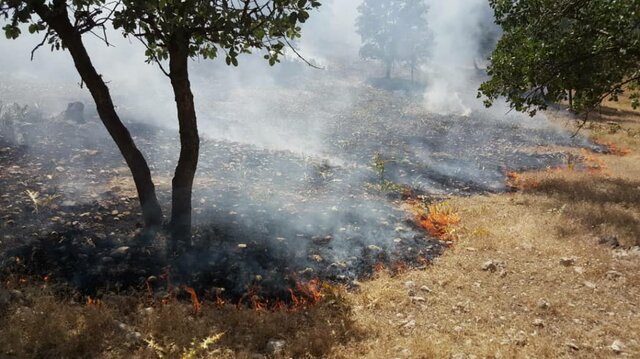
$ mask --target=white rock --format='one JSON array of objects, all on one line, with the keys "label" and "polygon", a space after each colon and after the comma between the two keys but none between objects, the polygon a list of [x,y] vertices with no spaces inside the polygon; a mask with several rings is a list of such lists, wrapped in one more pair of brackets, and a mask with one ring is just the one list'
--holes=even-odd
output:
[{"label": "white rock", "polygon": [[128,252],[130,248],[131,247],[126,246],[122,246],[112,250],[110,253],[110,255],[114,257],[126,255]]},{"label": "white rock", "polygon": [[406,281],[404,284],[404,286],[408,289],[412,289],[416,288],[416,283],[413,281]]},{"label": "white rock", "polygon": [[527,343],[527,335],[524,331],[520,331],[514,336],[513,340],[516,345],[521,346],[525,346]]},{"label": "white rock", "polygon": [[266,346],[266,350],[268,354],[273,355],[277,355],[282,354],[286,345],[286,341],[282,340],[274,339],[270,339],[272,340],[269,340]]},{"label": "white rock", "polygon": [[565,345],[571,349],[577,351],[579,350],[579,346],[573,342],[566,342]]},{"label": "white rock", "polygon": [[545,310],[550,308],[550,303],[544,299],[540,299],[537,304],[537,306],[540,310],[541,309]]},{"label": "white rock", "polygon": [[412,353],[409,349],[404,349],[400,351],[400,355],[402,355],[404,357],[411,357]]},{"label": "white rock", "polygon": [[407,321],[404,325],[403,323],[402,328],[409,330],[415,329],[416,325],[416,321],[414,320],[409,320],[411,321]]},{"label": "white rock", "polygon": [[539,318],[535,318],[537,319],[534,319],[533,324],[534,326],[539,327],[541,328],[545,326],[543,319]]},{"label": "white rock", "polygon": [[620,340],[616,340],[610,345],[611,350],[617,354],[622,352],[623,351],[625,346],[624,345]]},{"label": "white rock", "polygon": [[575,257],[562,257],[560,260],[560,264],[566,267],[568,267],[573,266],[576,262],[577,258]]},{"label": "white rock", "polygon": [[411,298],[411,302],[414,303],[422,303],[426,302],[426,299],[424,297],[418,296],[414,296],[412,297]]}]

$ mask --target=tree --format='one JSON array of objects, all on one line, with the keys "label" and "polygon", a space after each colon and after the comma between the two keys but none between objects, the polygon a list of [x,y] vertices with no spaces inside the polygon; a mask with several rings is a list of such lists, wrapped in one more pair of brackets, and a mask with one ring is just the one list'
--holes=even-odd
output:
[{"label": "tree", "polygon": [[618,96],[626,90],[630,90],[634,105],[638,105],[638,88],[640,77],[640,0],[619,1],[603,0],[490,0],[497,22],[505,32],[491,56],[488,72],[492,78],[480,86],[478,97],[486,96],[485,103],[488,107],[498,98],[505,97],[513,109],[534,115],[537,110],[546,109],[548,103],[569,100],[574,111],[587,113],[595,108],[605,99],[617,100]]},{"label": "tree", "polygon": [[[290,39],[300,38],[301,28],[297,25],[309,18],[309,11],[321,5],[317,0],[282,0],[266,1],[248,0],[238,1],[228,0],[206,1],[193,0],[125,1],[119,2],[105,15],[101,15],[106,4],[101,0],[72,1],[54,0],[51,4],[40,1],[7,1],[0,1],[0,10],[5,17],[11,15],[11,23],[4,28],[8,38],[16,38],[20,33],[19,23],[29,23],[30,32],[46,31],[46,36],[53,47],[69,49],[77,69],[96,101],[101,118],[109,130],[117,117],[106,86],[91,64],[90,58],[83,46],[81,35],[113,19],[114,27],[123,29],[125,35],[135,36],[147,46],[146,54],[150,62],[155,62],[170,79],[175,97],[180,134],[181,151],[172,184],[172,207],[170,227],[173,240],[183,240],[191,235],[191,202],[192,188],[199,155],[199,139],[193,95],[190,86],[188,68],[189,58],[199,56],[210,59],[217,57],[219,51],[224,51],[227,65],[238,66],[238,56],[243,53],[250,53],[252,49],[266,49],[264,57],[272,65],[277,63]],[[116,124],[119,130],[126,132],[128,139],[111,135],[119,146],[124,142],[136,148],[126,129],[118,119]],[[132,172],[136,171],[135,165],[143,163],[148,173],[148,167],[140,153],[143,162],[129,163]],[[144,188],[153,187],[150,174]],[[169,60],[168,71],[163,66],[163,60]],[[73,17],[69,16],[67,9],[72,8]],[[32,14],[36,14],[41,18],[32,20]]]},{"label": "tree", "polygon": [[29,24],[28,29],[30,33],[45,32],[44,39],[38,47],[47,43],[51,45],[51,49],[67,49],[71,55],[79,75],[94,99],[99,116],[124,158],[132,174],[141,206],[145,227],[152,228],[159,226],[163,221],[162,211],[157,199],[149,167],[144,157],[135,144],[128,130],[117,114],[107,86],[101,76],[94,67],[83,43],[82,36],[98,28],[104,28],[110,14],[103,14],[104,1],[74,1],[70,4],[63,0],[56,0],[52,2],[38,1],[18,1],[0,0],[0,15],[9,21],[3,28],[8,39],[16,39],[21,33],[20,24]]},{"label": "tree", "polygon": [[242,1],[224,0],[213,1],[185,0],[146,2],[124,0],[122,8],[115,12],[114,24],[116,28],[122,28],[125,34],[139,38],[146,46],[148,59],[161,64],[160,60],[169,59],[169,70],[161,69],[170,79],[175,97],[180,135],[181,151],[172,184],[172,209],[170,226],[174,238],[187,238],[191,232],[191,199],[193,182],[197,166],[199,151],[199,139],[193,95],[190,86],[188,68],[189,58],[199,56],[210,59],[216,58],[219,50],[224,52],[227,65],[238,66],[238,54],[249,53],[254,49],[266,49],[264,57],[272,65],[278,62],[289,40],[300,37],[301,29],[298,25],[308,19],[310,10],[319,6],[319,2],[312,0]]},{"label": "tree", "polygon": [[423,0],[366,0],[358,7],[359,15],[356,21],[357,32],[361,36],[362,44],[359,55],[363,58],[382,61],[385,66],[385,77],[390,79],[393,64],[397,62],[404,62],[410,66],[413,79],[413,72],[418,63],[427,57],[427,49],[431,41],[431,35],[425,18],[428,8]]}]

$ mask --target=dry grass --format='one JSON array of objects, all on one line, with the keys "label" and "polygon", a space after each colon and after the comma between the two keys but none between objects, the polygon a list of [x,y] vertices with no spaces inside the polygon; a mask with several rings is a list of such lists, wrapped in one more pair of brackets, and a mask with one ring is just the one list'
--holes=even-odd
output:
[{"label": "dry grass", "polygon": [[[611,346],[616,339],[625,344],[621,356],[640,358],[640,250],[628,248],[640,245],[640,141],[636,131],[640,128],[640,116],[635,112],[610,109],[607,117],[591,124],[584,130],[586,134],[631,150],[626,156],[588,154],[591,170],[586,172],[570,169],[519,174],[517,180],[524,191],[512,194],[455,198],[449,202],[459,210],[463,223],[456,246],[439,259],[432,268],[422,272],[410,272],[395,278],[384,276],[364,286],[362,292],[350,295],[356,320],[370,336],[346,351],[348,357],[477,358],[546,357],[616,357]],[[600,238],[615,236],[623,248],[613,249],[609,244],[600,244]],[[575,263],[567,266],[560,264],[564,257],[574,259]],[[406,329],[407,321],[415,321],[415,329]]]},{"label": "dry grass", "polygon": [[[640,357],[640,251],[630,247],[640,245],[640,116],[631,110],[614,108],[603,111],[603,117],[587,127],[586,134],[631,150],[627,156],[589,154],[589,162],[599,164],[586,173],[570,165],[568,169],[520,174],[518,180],[525,190],[510,194],[449,199],[448,206],[462,219],[454,246],[425,271],[409,271],[393,277],[383,272],[354,292],[333,291],[323,303],[310,309],[292,312],[259,312],[228,307],[220,309],[205,303],[199,317],[193,317],[190,302],[176,302],[146,310],[144,301],[129,297],[104,298],[100,306],[62,303],[40,292],[24,302],[0,310],[0,357],[80,357],[93,358],[136,357],[141,358],[180,357],[189,352],[203,358],[262,358],[270,339],[286,340],[285,351],[274,357],[387,358],[472,358]],[[205,349],[197,349],[201,341],[225,333]],[[602,237],[618,239],[619,249],[599,242]],[[617,340],[625,345],[617,355],[611,346]]]},{"label": "dry grass", "polygon": [[[130,296],[112,296],[104,298],[96,304],[62,302],[47,295],[47,290],[31,288],[25,303],[6,309],[0,319],[0,357],[33,358],[190,358],[256,358],[261,353],[269,352],[268,344],[270,340],[284,340],[286,344],[286,354],[295,357],[325,357],[333,347],[361,337],[361,333],[354,327],[349,305],[345,302],[342,290],[335,288],[328,291],[322,303],[311,308],[276,312],[239,309],[232,305],[219,307],[209,303],[204,305],[199,315],[195,317],[190,303],[176,301],[162,305],[149,306],[145,300]],[[207,347],[201,347],[204,340],[215,338]]]}]

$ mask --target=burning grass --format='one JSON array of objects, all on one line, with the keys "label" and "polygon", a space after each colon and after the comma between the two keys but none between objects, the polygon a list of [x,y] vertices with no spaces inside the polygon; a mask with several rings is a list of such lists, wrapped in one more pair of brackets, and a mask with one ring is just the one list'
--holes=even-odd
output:
[{"label": "burning grass", "polygon": [[457,227],[461,221],[459,213],[447,202],[443,202],[431,204],[427,204],[423,201],[417,200],[408,200],[406,204],[410,212],[414,215],[416,224],[432,236],[444,241],[452,241],[457,238],[456,233]]},{"label": "burning grass", "polygon": [[[355,319],[371,334],[346,352],[347,357],[365,349],[368,357],[425,357],[442,358],[461,357],[569,357],[596,358],[620,356],[633,357],[640,355],[640,316],[637,305],[640,294],[640,216],[638,149],[640,142],[629,136],[626,128],[640,125],[640,115],[625,113],[620,131],[608,135],[608,140],[629,146],[632,152],[623,156],[576,152],[572,159],[582,156],[586,159],[548,170],[510,174],[510,179],[518,190],[509,194],[451,198],[449,202],[464,219],[464,227],[458,228],[456,246],[444,253],[427,272],[411,271],[396,277],[382,275],[351,297],[356,308]],[[497,267],[497,271],[483,270],[487,262]],[[576,260],[565,267],[563,257]],[[419,302],[412,298],[416,295],[425,299]]]},{"label": "burning grass", "polygon": [[626,156],[632,153],[632,150],[628,148],[621,148],[617,145],[614,143],[610,142],[606,142],[595,137],[594,142],[605,147],[607,152],[617,156]]},{"label": "burning grass", "polygon": [[[284,311],[269,311],[240,308],[234,305],[218,306],[203,302],[201,310],[196,316],[191,305],[182,301],[160,302],[150,306],[146,299],[127,295],[103,297],[102,305],[82,305],[69,298],[61,300],[50,295],[47,289],[29,287],[24,289],[21,304],[2,308],[3,314],[0,318],[0,342],[1,354],[17,357],[71,357],[75,358],[116,357],[151,358],[250,358],[261,353],[277,356],[314,357],[324,356],[336,346],[343,345],[358,338],[361,334],[350,318],[351,307],[344,300],[344,291],[338,287],[325,291],[326,299],[314,306]],[[270,343],[282,340],[287,345],[274,351]]]}]

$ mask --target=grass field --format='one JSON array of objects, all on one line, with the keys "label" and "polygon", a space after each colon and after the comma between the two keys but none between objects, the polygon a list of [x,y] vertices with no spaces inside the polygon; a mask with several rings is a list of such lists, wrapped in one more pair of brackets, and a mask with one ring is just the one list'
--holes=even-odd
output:
[{"label": "grass field", "polygon": [[[215,306],[206,303],[197,318],[188,300],[152,307],[142,294],[102,298],[101,302],[59,301],[44,288],[31,288],[20,293],[6,292],[0,302],[12,304],[1,308],[0,357],[80,357],[103,358],[128,357],[153,358],[159,357],[252,358],[280,357],[381,358],[475,358],[640,357],[640,116],[623,101],[604,108],[582,131],[599,142],[617,146],[613,154],[596,154],[567,149],[586,159],[588,170],[579,170],[569,162],[565,168],[514,174],[514,193],[449,198],[448,205],[459,213],[461,220],[454,245],[425,270],[410,270],[393,276],[383,270],[373,280],[362,283],[358,290],[346,291],[340,288],[325,288],[325,299],[320,305],[304,310],[275,312],[242,310],[230,305]],[[554,120],[566,126],[576,126],[564,113],[553,113]]]}]

